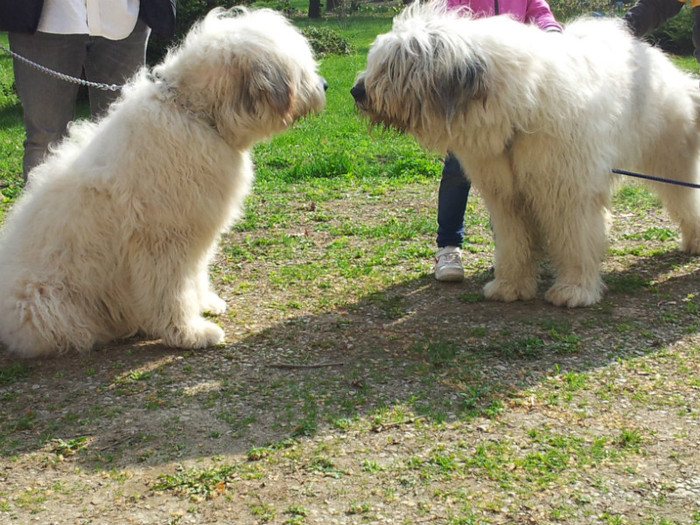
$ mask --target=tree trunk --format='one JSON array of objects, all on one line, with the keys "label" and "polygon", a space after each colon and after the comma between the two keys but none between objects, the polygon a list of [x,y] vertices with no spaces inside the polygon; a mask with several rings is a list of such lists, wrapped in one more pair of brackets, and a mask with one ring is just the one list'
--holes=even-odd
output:
[{"label": "tree trunk", "polygon": [[321,18],[321,0],[309,0],[309,4],[308,17],[311,19],[317,19]]}]

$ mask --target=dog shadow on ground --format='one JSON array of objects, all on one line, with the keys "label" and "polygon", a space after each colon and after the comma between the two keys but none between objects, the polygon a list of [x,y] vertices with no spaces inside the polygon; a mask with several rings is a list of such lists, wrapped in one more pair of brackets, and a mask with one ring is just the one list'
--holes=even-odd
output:
[{"label": "dog shadow on ground", "polygon": [[[39,451],[55,458],[71,443],[81,443],[72,460],[92,469],[117,469],[135,465],[146,467],[218,455],[244,454],[248,449],[293,438],[302,439],[341,429],[347,422],[364,418],[380,424],[391,410],[430,420],[448,421],[478,417],[555,373],[592,371],[619,359],[651,353],[672,345],[698,328],[699,283],[696,271],[678,271],[698,264],[691,258],[675,252],[642,259],[625,270],[603,275],[611,289],[599,305],[581,309],[561,309],[545,303],[541,297],[548,283],[545,275],[537,300],[507,304],[483,301],[479,290],[491,276],[488,271],[469,275],[463,284],[444,284],[426,276],[398,284],[328,312],[292,317],[248,335],[239,335],[229,326],[226,346],[195,352],[165,348],[157,342],[129,339],[88,354],[19,362],[3,350],[0,354],[0,450],[5,459]],[[632,292],[620,282],[638,283]]]}]

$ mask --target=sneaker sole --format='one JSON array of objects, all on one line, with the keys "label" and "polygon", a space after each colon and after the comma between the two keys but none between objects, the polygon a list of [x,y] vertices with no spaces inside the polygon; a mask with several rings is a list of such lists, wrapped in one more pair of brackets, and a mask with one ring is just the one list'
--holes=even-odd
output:
[{"label": "sneaker sole", "polygon": [[463,273],[457,272],[444,272],[446,273],[435,274],[435,279],[441,282],[460,282],[464,280],[464,276]]}]

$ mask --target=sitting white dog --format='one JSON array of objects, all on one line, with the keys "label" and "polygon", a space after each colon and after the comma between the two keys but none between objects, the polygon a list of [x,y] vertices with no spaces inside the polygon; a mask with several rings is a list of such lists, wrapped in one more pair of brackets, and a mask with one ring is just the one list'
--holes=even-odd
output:
[{"label": "sitting white dog", "polygon": [[94,345],[136,333],[162,339],[165,345],[184,348],[203,348],[221,343],[225,334],[218,325],[203,318],[202,312],[222,313],[226,303],[212,291],[207,268],[221,234],[240,214],[254,175],[248,151],[257,142],[282,131],[302,115],[322,110],[325,104],[325,81],[319,76],[309,43],[282,15],[268,9],[224,11],[217,8],[193,28],[179,48],[172,50],[152,74],[142,70],[125,88],[121,98],[98,124],[82,122],[71,127],[68,138],[30,176],[30,182],[0,231],[0,340],[12,351],[24,357],[90,350]]}]

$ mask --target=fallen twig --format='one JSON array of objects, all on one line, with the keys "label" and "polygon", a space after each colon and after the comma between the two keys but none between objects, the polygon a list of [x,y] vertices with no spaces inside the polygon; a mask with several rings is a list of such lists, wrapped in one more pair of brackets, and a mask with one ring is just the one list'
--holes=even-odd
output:
[{"label": "fallen twig", "polygon": [[331,362],[327,363],[307,364],[276,363],[272,363],[267,366],[273,368],[288,369],[310,369],[328,367],[344,366],[344,362]]},{"label": "fallen twig", "polygon": [[421,416],[422,417],[410,418],[399,421],[392,422],[381,424],[376,424],[371,427],[371,431],[378,433],[388,429],[404,425],[412,424],[421,421],[425,420],[425,417]]}]

